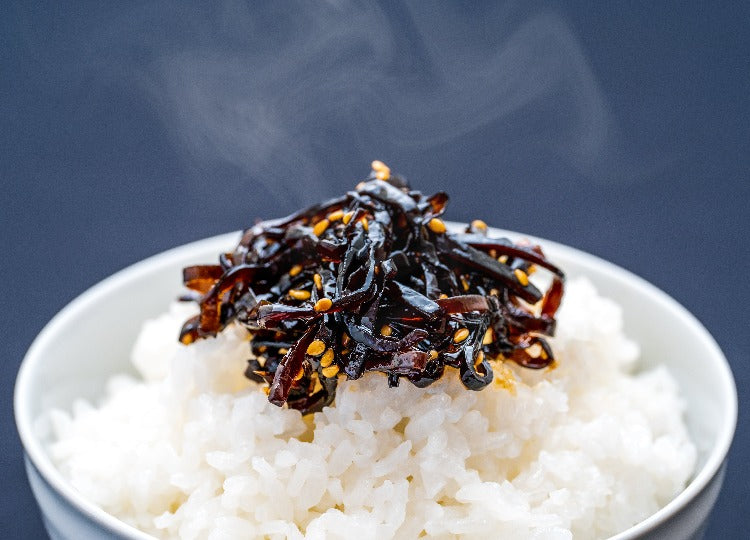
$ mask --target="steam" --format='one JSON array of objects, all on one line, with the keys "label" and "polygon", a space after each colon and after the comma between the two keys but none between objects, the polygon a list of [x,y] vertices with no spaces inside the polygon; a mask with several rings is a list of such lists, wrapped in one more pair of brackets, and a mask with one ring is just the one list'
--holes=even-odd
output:
[{"label": "steam", "polygon": [[[305,199],[303,193],[311,190],[326,194],[336,191],[324,171],[332,153],[360,169],[372,159],[427,151],[488,126],[507,126],[506,136],[532,143],[543,151],[556,154],[587,177],[611,177],[612,163],[622,159],[611,115],[583,51],[568,24],[557,13],[517,14],[502,6],[490,6],[486,12],[470,12],[469,7],[442,7],[439,14],[432,3],[415,2],[387,9],[369,3],[340,0],[323,4],[282,2],[262,7],[228,2],[215,9],[175,14],[180,38],[161,37],[160,7],[149,6],[129,28],[140,27],[140,34],[116,37],[145,52],[147,60],[138,66],[140,84],[167,127],[182,158],[197,167],[226,166],[236,168],[239,177],[261,183],[274,198],[299,204]],[[534,130],[517,129],[523,114],[535,117]]]}]

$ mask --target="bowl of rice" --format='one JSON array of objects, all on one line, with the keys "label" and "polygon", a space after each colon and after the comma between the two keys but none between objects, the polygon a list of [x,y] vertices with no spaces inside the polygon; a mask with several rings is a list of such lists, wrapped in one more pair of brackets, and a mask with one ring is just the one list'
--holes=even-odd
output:
[{"label": "bowl of rice", "polygon": [[[311,415],[272,405],[258,384],[241,376],[247,359],[247,330],[234,324],[215,337],[184,347],[176,338],[184,321],[196,311],[194,306],[174,302],[181,292],[182,267],[212,259],[238,242],[235,232],[178,247],[131,266],[91,288],[62,310],[41,332],[26,355],[15,386],[15,412],[30,481],[51,538],[211,538],[543,538],[684,539],[701,537],[723,480],[724,465],[735,428],[737,406],[735,385],[727,361],[709,333],[690,313],[663,292],[622,268],[567,246],[532,238],[565,273],[568,281],[552,344],[557,360],[555,369],[535,370],[507,367],[494,384],[479,392],[468,391],[450,375],[423,389],[407,383],[390,389],[376,373],[340,383],[334,403]],[[519,239],[517,232],[492,230],[493,234]]]}]

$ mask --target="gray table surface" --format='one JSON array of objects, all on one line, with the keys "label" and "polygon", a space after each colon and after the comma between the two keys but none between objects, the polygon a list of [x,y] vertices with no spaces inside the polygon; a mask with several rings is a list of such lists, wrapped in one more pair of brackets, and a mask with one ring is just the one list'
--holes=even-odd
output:
[{"label": "gray table surface", "polygon": [[746,238],[750,197],[750,59],[748,2],[514,3],[474,3],[464,6],[418,2],[356,5],[345,2],[328,4],[264,3],[106,3],[3,2],[0,8],[0,216],[2,304],[0,358],[0,537],[39,538],[45,533],[23,473],[21,451],[12,416],[12,389],[17,368],[30,341],[54,313],[86,288],[124,266],[175,245],[249,225],[257,217],[273,217],[352,187],[367,171],[370,159],[382,158],[424,191],[447,190],[453,197],[447,218],[460,221],[480,217],[489,223],[566,243],[618,263],[658,285],[691,310],[712,332],[730,360],[738,384],[741,413],[725,486],[707,536],[745,539],[750,523],[746,509],[750,435],[743,410],[748,400],[748,322],[750,250]]}]

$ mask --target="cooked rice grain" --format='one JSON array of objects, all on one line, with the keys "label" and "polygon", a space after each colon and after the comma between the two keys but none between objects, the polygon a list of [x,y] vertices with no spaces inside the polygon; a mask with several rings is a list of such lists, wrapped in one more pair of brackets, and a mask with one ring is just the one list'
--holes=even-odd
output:
[{"label": "cooked rice grain", "polygon": [[145,380],[117,376],[110,381],[104,400],[96,407],[77,402],[71,413],[56,410],[51,416],[56,439],[48,449],[61,471],[86,498],[127,522],[158,537],[201,538],[375,539],[428,537],[435,538],[602,538],[624,529],[650,515],[681,491],[693,471],[696,455],[682,418],[684,406],[673,378],[664,367],[632,374],[638,354],[637,346],[623,335],[619,306],[598,296],[589,281],[571,280],[558,319],[558,333],[553,343],[559,366],[543,373],[509,366],[517,383],[495,384],[480,392],[467,391],[452,372],[425,390],[405,382],[392,390],[377,373],[341,385],[334,405],[305,420],[299,412],[272,406],[258,386],[242,376],[248,353],[245,330],[233,326],[218,337],[182,347],[175,337],[190,308],[176,303],[167,314],[146,323],[133,351],[133,362]]}]

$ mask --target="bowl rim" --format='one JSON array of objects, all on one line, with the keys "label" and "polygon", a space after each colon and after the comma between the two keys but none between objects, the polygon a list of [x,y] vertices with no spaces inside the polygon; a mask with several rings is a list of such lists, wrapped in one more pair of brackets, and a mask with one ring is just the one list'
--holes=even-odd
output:
[{"label": "bowl rim", "polygon": [[[34,420],[26,406],[30,403],[32,375],[44,357],[38,352],[47,348],[53,334],[70,319],[74,319],[107,292],[123,283],[159,270],[194,252],[235,244],[241,233],[237,231],[190,242],[158,253],[124,268],[87,289],[61,309],[44,327],[32,342],[20,366],[14,389],[14,413],[17,429],[27,458],[47,484],[80,512],[89,518],[126,537],[146,540],[154,537],[118,519],[86,499],[67,481],[53,464],[42,443],[34,434]],[[490,234],[515,238],[524,238],[541,245],[552,259],[557,254],[576,259],[584,266],[595,267],[645,293],[673,313],[688,329],[705,342],[711,354],[716,360],[718,375],[728,406],[721,424],[716,442],[710,450],[705,463],[684,489],[672,500],[652,515],[627,529],[613,536],[608,540],[624,540],[631,539],[653,530],[683,509],[704,489],[719,472],[728,454],[736,428],[738,407],[736,386],[728,361],[713,337],[694,315],[665,292],[630,271],[594,255],[564,244],[522,233],[491,227]],[[452,231],[465,225],[453,222],[445,222]]]}]

